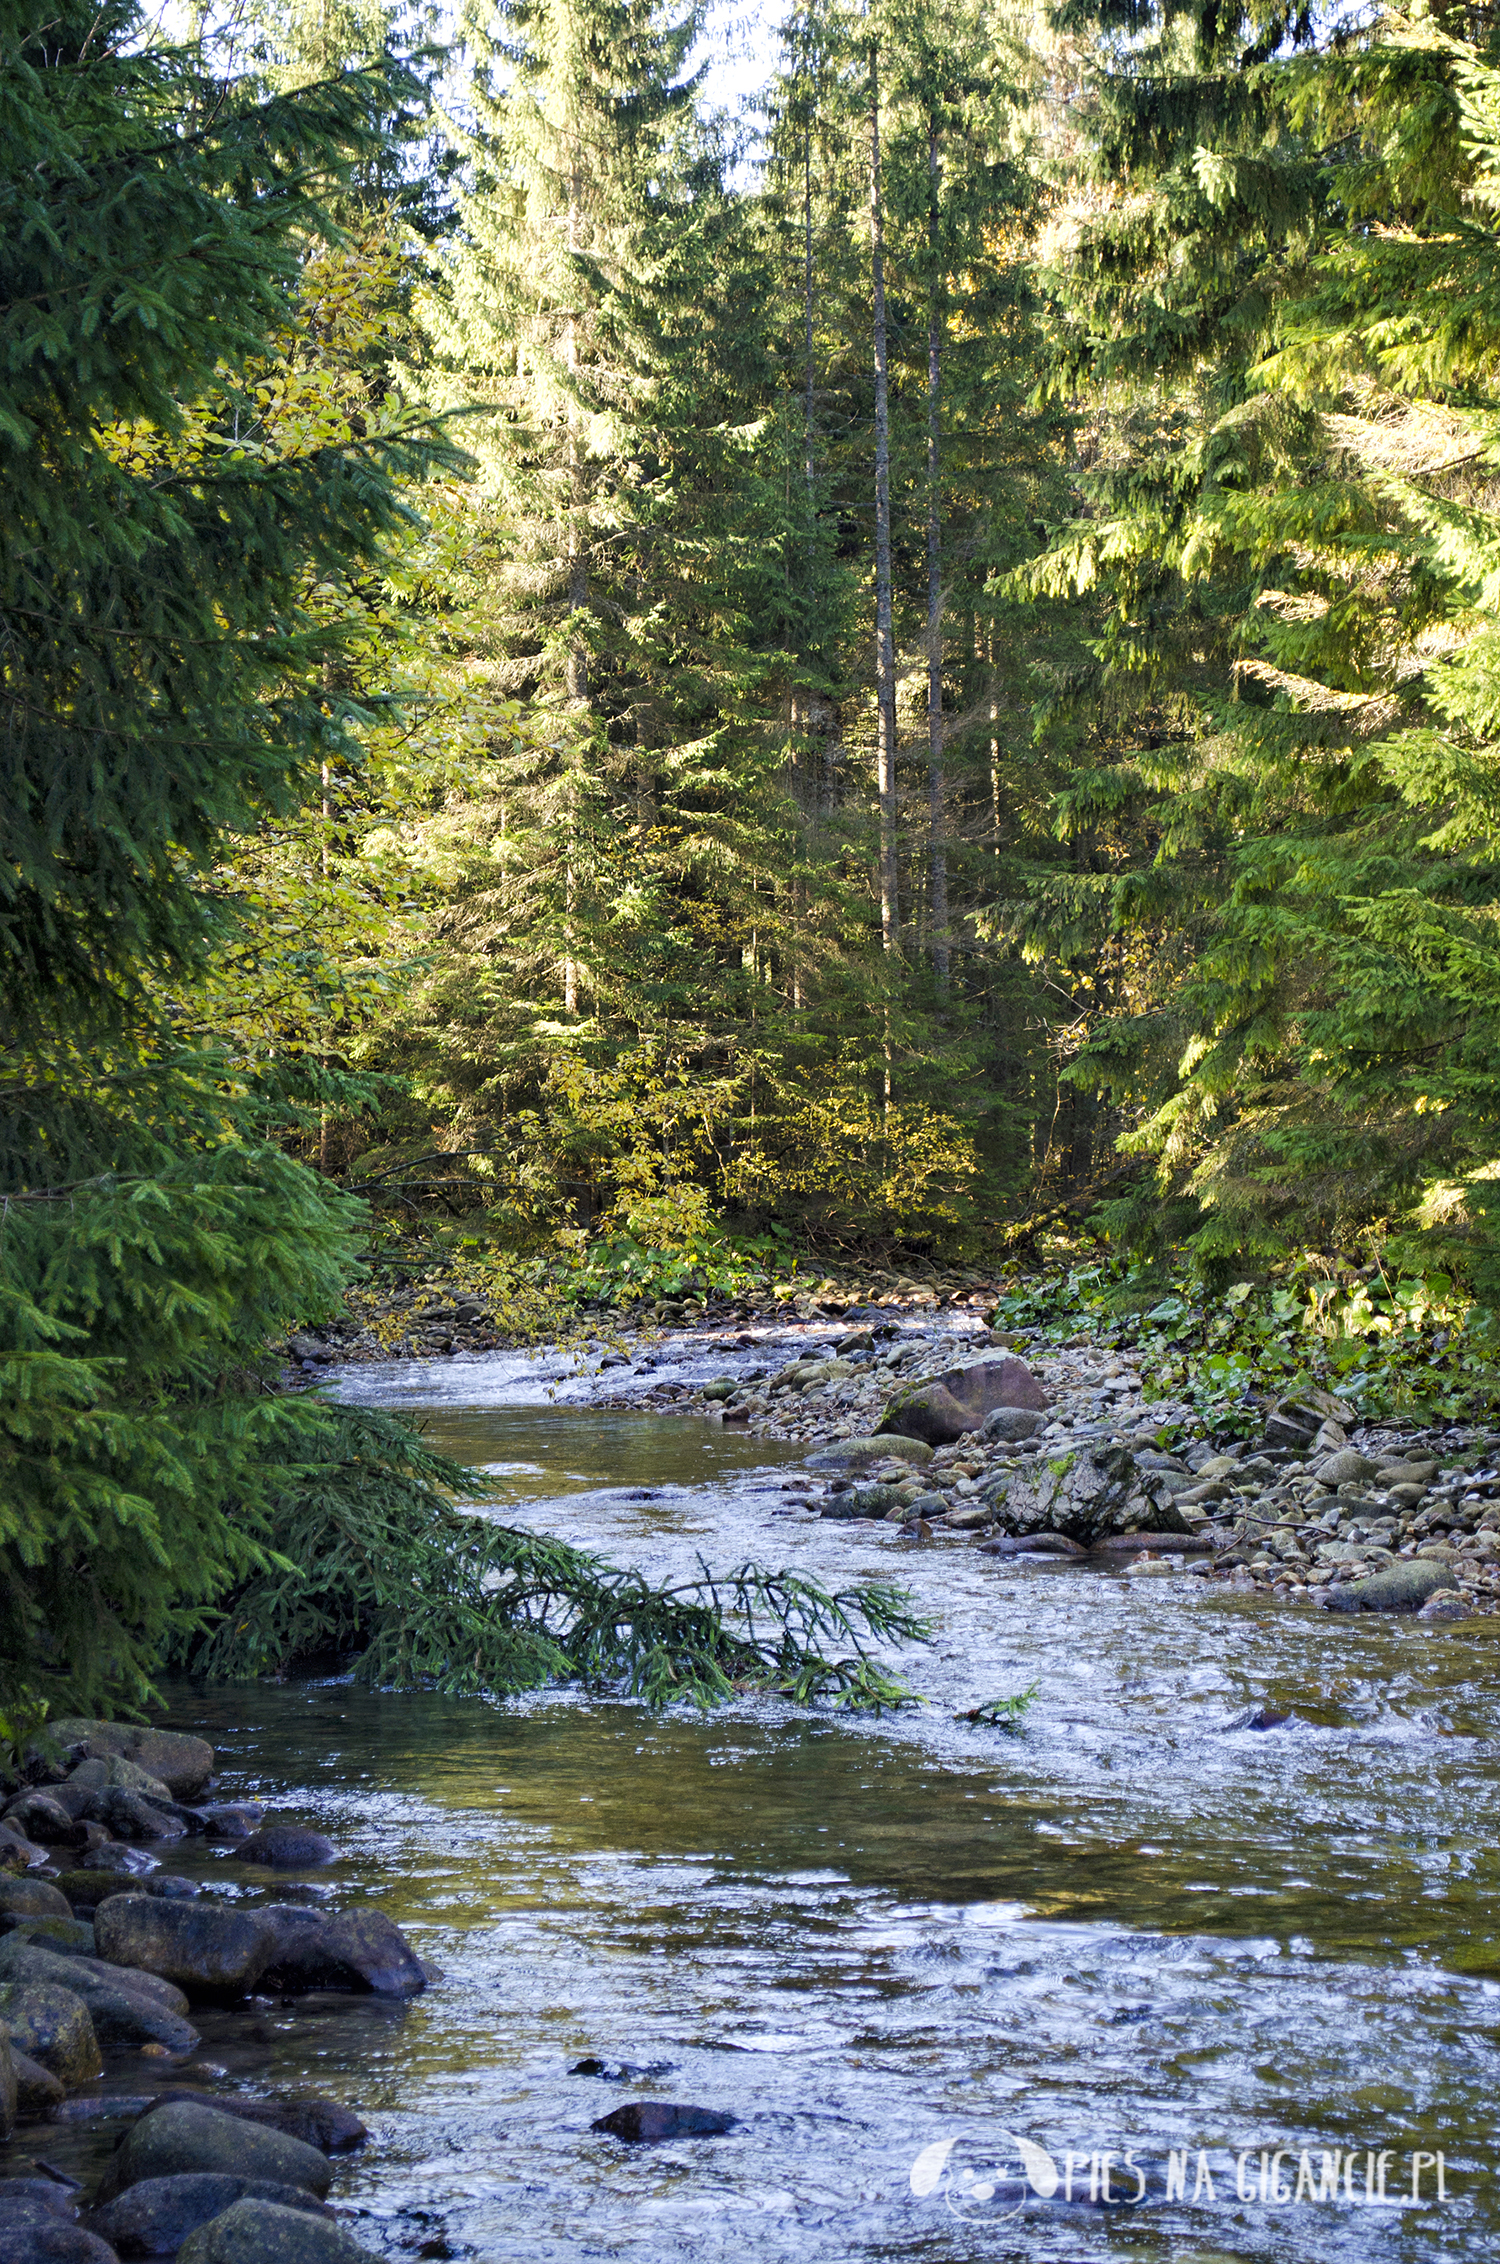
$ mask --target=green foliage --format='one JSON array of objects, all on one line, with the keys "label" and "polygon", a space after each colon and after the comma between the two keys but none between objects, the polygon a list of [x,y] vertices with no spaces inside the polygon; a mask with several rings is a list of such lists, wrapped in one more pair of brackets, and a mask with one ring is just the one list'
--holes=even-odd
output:
[{"label": "green foliage", "polygon": [[566,1681],[621,1692],[658,1708],[683,1699],[705,1706],[748,1691],[875,1710],[910,1702],[905,1685],[871,1654],[871,1645],[920,1640],[929,1632],[901,1590],[878,1582],[834,1593],[792,1571],[770,1572],[753,1564],[663,1587],[567,1545],[449,1505],[437,1490],[472,1498],[484,1481],[429,1451],[404,1425],[376,1413],[327,1410],[316,1446],[324,1452],[295,1471],[296,1486],[271,1509],[277,1560],[238,1589],[220,1626],[190,1653],[194,1671],[230,1678],[282,1672],[317,1655],[356,1653],[355,1677],[376,1687],[434,1687],[453,1694],[504,1694]]},{"label": "green foliage", "polygon": [[274,1389],[272,1343],[297,1321],[333,1311],[352,1262],[361,1210],[281,1151],[294,1084],[286,1061],[238,1059],[204,1004],[183,1005],[234,923],[209,874],[228,830],[287,815],[350,740],[322,682],[331,643],[319,582],[373,574],[408,508],[397,490],[434,461],[429,427],[394,405],[356,425],[306,386],[265,384],[295,314],[299,264],[328,231],[320,199],[378,139],[371,121],[391,82],[363,72],[285,98],[218,81],[198,53],[152,45],[132,5],[67,6],[39,25],[9,12],[0,28],[0,329],[0,585],[5,721],[0,767],[0,1590],[0,1704],[12,1721],[51,1709],[139,1708],[165,1646],[190,1634],[223,1586],[265,1561],[266,1505],[314,1418]]},{"label": "green foliage", "polygon": [[[211,924],[189,878],[260,805],[286,806],[323,719],[288,678],[311,633],[299,603],[305,568],[367,551],[397,516],[392,477],[421,460],[415,425],[269,463],[256,446],[257,408],[236,380],[282,318],[299,240],[320,226],[316,187],[362,146],[375,87],[358,76],[291,98],[253,102],[210,80],[191,55],[140,44],[133,0],[88,7],[65,2],[43,24],[10,9],[0,35],[4,127],[0,206],[0,469],[4,492],[0,596],[5,622],[0,918],[5,1022],[56,1011],[63,995],[97,1013],[103,987],[133,987],[144,968],[201,963]],[[221,407],[190,462],[166,463],[191,402],[214,381]],[[144,450],[110,444],[140,431],[157,437]]]},{"label": "green foliage", "polygon": [[313,1422],[307,1407],[270,1389],[264,1345],[299,1316],[334,1309],[349,1260],[352,1204],[331,1202],[306,1171],[273,1148],[223,1144],[139,1178],[110,1177],[7,1201],[0,1230],[0,1707],[8,1713],[46,1698],[53,1712],[139,1706],[162,1649],[200,1621],[225,1581],[264,1561],[265,1510],[280,1468],[300,1452]]},{"label": "green foliage", "polygon": [[[1493,355],[1498,317],[1492,195],[1500,122],[1491,57],[1447,36],[1437,16],[1315,35],[1311,20],[1161,10],[1100,76],[1094,111],[1100,171],[1128,192],[1078,214],[1058,273],[1059,383],[1086,383],[1100,416],[1103,464],[1082,483],[1082,510],[1022,579],[1037,597],[1093,592],[1099,628],[1064,704],[1106,740],[1105,759],[1059,805],[1065,829],[1112,828],[1117,858],[1098,908],[1143,967],[1127,1010],[1098,1013],[1068,1074],[1125,1114],[1124,1148],[1149,1168],[1103,1216],[1112,1232],[1140,1248],[1187,1233],[1205,1274],[1394,1228],[1418,1273],[1464,1262],[1465,1185],[1488,1174],[1500,1120],[1491,972],[1500,899],[1494,739]],[[1041,933],[1069,909],[1060,896],[1037,913]]]},{"label": "green foliage", "polygon": [[[1243,1278],[1215,1292],[1186,1258],[1144,1267],[1119,1256],[1070,1266],[1011,1287],[997,1304],[997,1326],[1033,1329],[1044,1342],[1090,1339],[1140,1354],[1147,1399],[1186,1398],[1197,1410],[1201,1428],[1228,1431],[1254,1422],[1253,1401],[1316,1384],[1352,1401],[1364,1416],[1453,1417],[1500,1403],[1500,1373],[1493,1319],[1446,1274],[1406,1275],[1305,1255],[1258,1279]],[[1163,1443],[1175,1443],[1177,1431],[1171,1424],[1160,1433]]]},{"label": "green foliage", "polygon": [[987,1700],[975,1707],[964,1711],[954,1718],[980,1726],[998,1728],[1009,1734],[1018,1734],[1024,1729],[1026,1717],[1039,1693],[1040,1684],[1033,1684],[1023,1691]]}]

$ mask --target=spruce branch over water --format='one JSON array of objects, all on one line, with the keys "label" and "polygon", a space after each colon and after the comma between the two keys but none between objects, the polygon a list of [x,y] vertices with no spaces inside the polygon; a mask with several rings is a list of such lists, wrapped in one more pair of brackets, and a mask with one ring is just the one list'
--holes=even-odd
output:
[{"label": "spruce branch over water", "polygon": [[483,1494],[484,1478],[431,1451],[408,1425],[382,1412],[328,1409],[322,1457],[295,1470],[269,1521],[274,1561],[243,1584],[216,1630],[184,1654],[195,1671],[225,1678],[281,1673],[315,1658],[355,1654],[355,1679],[380,1688],[430,1687],[451,1695],[500,1695],[566,1682],[619,1691],[658,1709],[683,1698],[704,1706],[750,1692],[877,1710],[912,1702],[907,1685],[872,1655],[875,1645],[923,1640],[929,1631],[901,1588],[879,1581],[832,1592],[801,1574],[747,1563],[720,1575],[701,1562],[697,1578],[661,1585],[556,1539],[501,1524],[454,1504]]}]

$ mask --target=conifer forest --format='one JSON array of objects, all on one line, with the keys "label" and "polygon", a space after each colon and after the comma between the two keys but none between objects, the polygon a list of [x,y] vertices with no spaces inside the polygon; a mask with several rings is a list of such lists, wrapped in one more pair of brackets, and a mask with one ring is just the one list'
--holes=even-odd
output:
[{"label": "conifer forest", "polygon": [[[453,1471],[401,1423],[280,1387],[287,1341],[430,1263],[481,1291],[516,1340],[733,1296],[785,1299],[878,1272],[1085,1305],[1118,1342],[1180,1308],[1186,1368],[1254,1341],[1275,1372],[1471,1403],[1489,1393],[1500,1211],[1500,628],[1500,60],[1490,19],[1438,5],[1317,15],[1270,0],[802,1],[776,30],[765,80],[736,107],[706,92],[715,28],[689,0],[467,0],[456,16],[375,0],[280,0],[159,21],[128,0],[5,4],[0,413],[4,718],[0,885],[4,1396],[0,1693],[15,1728],[49,1700],[139,1702],[162,1661],[228,1644],[221,1601],[376,1502],[398,1565],[446,1516]],[[470,1683],[555,1667],[547,1646],[468,1597],[483,1626]]]},{"label": "conifer forest", "polygon": [[503,2264],[1430,2264],[1496,2255],[1500,1537],[1500,13],[1424,0],[689,0],[0,0],[0,2264],[398,2264],[411,2257]]}]

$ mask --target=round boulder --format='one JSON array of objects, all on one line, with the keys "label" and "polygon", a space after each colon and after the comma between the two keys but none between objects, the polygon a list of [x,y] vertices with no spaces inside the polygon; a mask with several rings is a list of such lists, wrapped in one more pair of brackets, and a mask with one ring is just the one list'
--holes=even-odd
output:
[{"label": "round boulder", "polygon": [[191,2235],[178,2252],[178,2264],[370,2264],[370,2253],[336,2225],[262,2200],[244,2199]]},{"label": "round boulder", "polygon": [[278,1868],[308,1868],[328,1863],[336,1859],[337,1849],[326,1837],[308,1828],[285,1824],[273,1824],[258,1831],[239,1845],[238,1856],[241,1861]]},{"label": "round boulder", "polygon": [[70,2089],[101,2074],[103,2062],[91,2015],[82,1998],[69,1988],[45,1982],[0,1984],[0,2029],[7,2034],[14,2048]]},{"label": "round boulder", "polygon": [[51,1916],[65,1918],[71,1915],[70,1904],[60,1886],[41,1879],[0,1876],[0,1926],[19,1920]]},{"label": "round boulder", "polygon": [[101,2203],[143,2180],[201,2173],[215,2173],[296,2187],[325,2198],[332,2178],[327,2158],[314,2148],[281,2133],[183,2100],[144,2113],[132,2126],[107,2166],[97,2197]]},{"label": "round boulder", "polygon": [[89,1836],[82,1823],[75,1819],[56,1797],[47,1791],[34,1790],[22,1794],[8,1806],[5,1812],[5,1823],[32,1843],[45,1847],[81,1847],[87,1844]]},{"label": "round boulder", "polygon": [[190,2173],[140,2181],[91,2213],[87,2228],[109,2244],[122,2260],[175,2256],[192,2233],[245,2198],[270,2201],[282,2207],[328,2220],[332,2214],[323,2203],[294,2187],[219,2173]]},{"label": "round boulder", "polygon": [[114,1895],[97,1906],[94,1929],[99,1956],[112,1965],[140,1970],[170,1981],[190,1996],[222,1998],[249,1994],[269,1961],[276,1937],[260,1916],[200,1899],[177,1900],[150,1895]]}]

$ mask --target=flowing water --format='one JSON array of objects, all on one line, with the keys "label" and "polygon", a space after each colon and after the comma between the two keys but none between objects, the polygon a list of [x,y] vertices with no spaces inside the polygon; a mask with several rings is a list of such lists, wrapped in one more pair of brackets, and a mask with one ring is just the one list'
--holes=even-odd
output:
[{"label": "flowing water", "polygon": [[[422,1408],[434,1441],[495,1473],[500,1513],[661,1573],[758,1556],[836,1580],[898,1574],[939,1622],[934,1642],[905,1661],[925,1705],[879,1723],[758,1706],[654,1721],[635,1707],[552,1695],[499,1707],[321,1686],[173,1692],[172,1719],[215,1740],[226,1785],[325,1828],[342,1856],[307,1885],[380,1900],[446,1978],[409,2008],[331,1996],[202,2017],[210,2080],[317,2089],[358,2105],[375,2137],[336,2180],[357,2236],[378,2253],[575,2264],[602,2257],[805,2264],[910,2259],[1441,2260],[1500,2254],[1495,2121],[1500,2097],[1496,1621],[1456,1632],[1266,1606],[1193,1579],[981,1557],[969,1547],[816,1521],[783,1489],[802,1453],[676,1415],[589,1408],[590,1383],[561,1362],[502,1359],[349,1373],[345,1396]],[[652,2096],[730,2110],[731,2133],[631,2148],[589,2126],[623,2101]],[[962,1723],[965,1708],[1035,1683],[1039,1692],[1020,1735]],[[49,2158],[83,2171],[114,2135],[108,2122],[63,2127]],[[233,1855],[193,1843],[170,1863],[264,1893]],[[1291,1717],[1272,1731],[1230,1726],[1259,1702]],[[583,2058],[634,2066],[624,2081],[569,2072]]]}]

